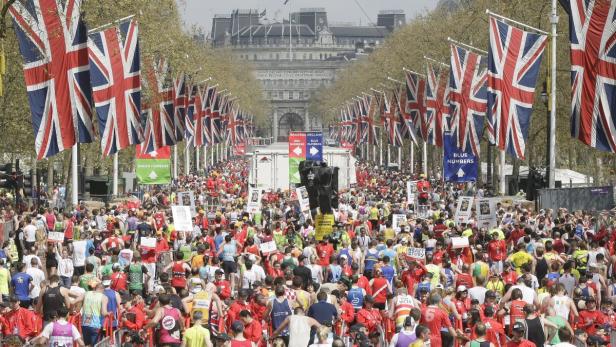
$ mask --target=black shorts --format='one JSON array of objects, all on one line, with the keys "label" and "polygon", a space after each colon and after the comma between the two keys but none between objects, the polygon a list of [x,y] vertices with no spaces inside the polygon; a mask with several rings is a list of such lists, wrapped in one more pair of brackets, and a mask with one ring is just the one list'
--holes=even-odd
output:
[{"label": "black shorts", "polygon": [[222,266],[222,268],[226,274],[236,273],[237,271],[237,265],[235,261],[223,261]]}]

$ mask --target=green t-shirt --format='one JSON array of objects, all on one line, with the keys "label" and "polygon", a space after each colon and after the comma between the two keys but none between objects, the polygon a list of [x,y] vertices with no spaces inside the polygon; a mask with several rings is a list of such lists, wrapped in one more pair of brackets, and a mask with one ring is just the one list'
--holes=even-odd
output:
[{"label": "green t-shirt", "polygon": [[91,288],[89,286],[90,281],[94,279],[96,276],[93,274],[86,274],[82,275],[79,282],[79,286],[87,291],[91,290]]},{"label": "green t-shirt", "polygon": [[[557,331],[566,326],[566,322],[562,317],[558,316],[550,316],[546,318],[549,319],[547,320],[554,324],[558,327]],[[557,344],[561,342],[559,338],[559,337],[557,332],[551,341],[551,345]]]}]

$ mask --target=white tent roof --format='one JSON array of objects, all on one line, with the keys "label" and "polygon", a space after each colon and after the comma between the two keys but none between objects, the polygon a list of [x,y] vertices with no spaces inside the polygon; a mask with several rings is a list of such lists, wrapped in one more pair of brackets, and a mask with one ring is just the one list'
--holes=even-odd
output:
[{"label": "white tent roof", "polygon": [[[555,181],[561,181],[564,187],[570,183],[574,185],[584,185],[593,183],[593,178],[590,176],[568,169],[556,169],[555,176]],[[513,165],[507,164],[505,166],[505,175],[512,175]],[[527,175],[528,171],[528,166],[520,166],[520,175]],[[487,170],[487,163],[483,162],[481,164],[482,171],[482,175],[486,176]],[[543,174],[545,174],[545,169],[537,169]]]}]

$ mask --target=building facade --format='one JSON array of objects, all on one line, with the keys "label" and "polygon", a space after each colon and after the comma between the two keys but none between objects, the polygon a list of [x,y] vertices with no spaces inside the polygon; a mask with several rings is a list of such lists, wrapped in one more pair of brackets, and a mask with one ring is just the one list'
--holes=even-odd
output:
[{"label": "building facade", "polygon": [[216,15],[213,20],[210,40],[213,47],[228,47],[241,59],[249,61],[255,68],[256,79],[261,82],[265,100],[271,104],[270,127],[262,135],[268,135],[279,141],[286,141],[290,131],[300,130],[309,131],[322,131],[321,115],[311,115],[307,109],[311,99],[319,89],[326,87],[335,81],[337,72],[345,67],[352,61],[371,52],[380,45],[388,34],[406,23],[404,11],[382,11],[378,16],[377,25],[367,26],[329,25],[326,11],[321,8],[311,8],[292,13],[289,19],[279,23],[267,23],[263,18],[266,12],[260,13],[255,10],[234,10],[231,15]]}]

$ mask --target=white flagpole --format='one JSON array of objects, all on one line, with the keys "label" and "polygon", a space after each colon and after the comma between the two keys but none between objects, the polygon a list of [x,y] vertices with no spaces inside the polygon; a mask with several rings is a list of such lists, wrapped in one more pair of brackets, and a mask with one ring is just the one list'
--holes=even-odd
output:
[{"label": "white flagpole", "polygon": [[78,189],[79,191],[78,182],[78,145],[76,142],[72,149],[72,161],[71,165],[72,173],[72,202],[73,208],[77,207],[78,203]]},{"label": "white flagpole", "polygon": [[204,145],[203,150],[203,165],[204,171],[207,170],[207,145]]},{"label": "white flagpole", "polygon": [[410,151],[410,161],[411,165],[410,170],[411,174],[414,174],[415,169],[414,164],[414,145],[413,141],[409,141],[411,142]]},{"label": "white flagpole", "polygon": [[427,176],[427,144],[424,140],[423,144],[422,155],[422,164],[423,174]]},{"label": "white flagpole", "polygon": [[213,166],[214,164],[214,149],[213,145],[209,146],[211,147],[210,154],[210,166]]},{"label": "white flagpole", "polygon": [[402,148],[400,147],[398,147],[398,166],[399,170],[401,170],[402,162]]},{"label": "white flagpole", "polygon": [[378,147],[377,145],[373,145],[373,160],[376,164],[376,155],[377,147]]},{"label": "white flagpole", "polygon": [[199,147],[195,147],[196,157],[195,163],[196,165],[196,170],[199,171],[200,169],[200,159],[199,161],[200,156],[200,152]]},{"label": "white flagpole", "polygon": [[174,153],[173,172],[173,178],[177,178],[178,176],[178,157],[177,148],[177,144],[173,147],[174,149]]},{"label": "white flagpole", "polygon": [[382,143],[383,145],[383,141],[382,136],[379,140],[380,145],[379,150],[379,161],[381,168],[383,165],[383,148]]},{"label": "white flagpole", "polygon": [[188,141],[186,142],[185,153],[185,175],[189,175],[190,173],[190,142]]},{"label": "white flagpole", "polygon": [[388,144],[387,147],[387,165],[386,165],[388,168],[391,161],[390,144]]},{"label": "white flagpole", "polygon": [[118,154],[116,151],[113,156],[113,178],[112,193],[114,197],[118,197]]},{"label": "white flagpole", "polygon": [[216,161],[217,163],[220,162],[221,158],[221,145],[220,143],[215,146],[217,146],[217,150]]},{"label": "white flagpole", "polygon": [[557,10],[557,0],[552,0],[551,18],[550,19],[552,27],[551,28],[551,46],[551,92],[550,96],[551,100],[550,125],[550,139],[549,144],[550,148],[549,169],[549,175],[548,180],[549,184],[549,188],[555,188],[556,144],[556,86],[557,80],[556,76],[557,56],[556,51],[557,39],[557,25],[559,20]]},{"label": "white flagpole", "polygon": [[506,195],[506,191],[505,172],[505,166],[506,162],[505,151],[503,150],[504,151],[500,151],[499,156],[500,154],[500,174],[499,189],[502,196]]}]

